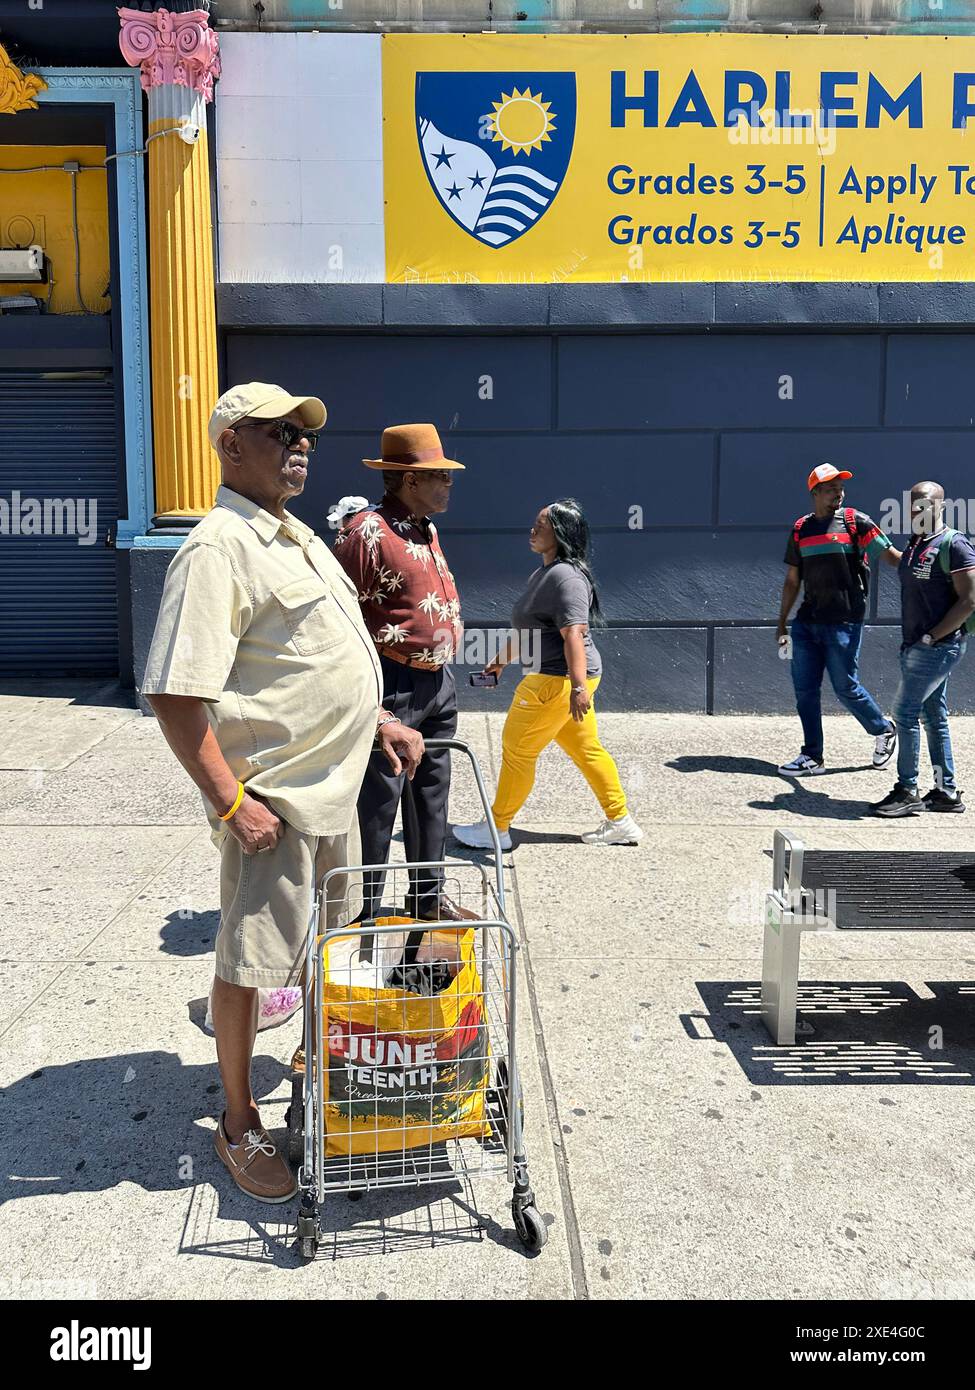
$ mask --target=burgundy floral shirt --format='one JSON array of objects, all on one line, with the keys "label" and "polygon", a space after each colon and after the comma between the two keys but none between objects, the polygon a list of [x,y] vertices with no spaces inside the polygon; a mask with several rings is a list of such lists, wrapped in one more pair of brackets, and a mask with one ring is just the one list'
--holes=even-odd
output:
[{"label": "burgundy floral shirt", "polygon": [[386,493],[379,504],[357,513],[344,525],[335,542],[335,556],[356,585],[363,618],[376,646],[391,648],[403,656],[445,665],[457,650],[463,631],[457,590],[439,542],[436,527],[428,518],[416,518],[402,501]]}]

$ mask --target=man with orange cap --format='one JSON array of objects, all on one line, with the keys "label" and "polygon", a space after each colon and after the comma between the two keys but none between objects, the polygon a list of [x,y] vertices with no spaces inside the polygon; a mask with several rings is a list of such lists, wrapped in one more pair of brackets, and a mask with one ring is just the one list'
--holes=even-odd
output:
[{"label": "man with orange cap", "polygon": [[[779,767],[780,774],[797,777],[822,773],[825,767],[821,699],[822,678],[827,671],[837,699],[874,738],[873,766],[885,767],[895,752],[897,737],[895,727],[860,681],[858,663],[868,589],[870,556],[880,556],[895,569],[901,554],[868,515],[844,506],[844,482],[853,475],[824,462],[812,470],[807,481],[815,509],[794,523],[784,555],[787,570],[782,592],[777,637],[781,653],[790,655],[797,708],[803,728],[803,746],[797,757]],[[804,599],[788,632],[788,618],[802,588]]]}]

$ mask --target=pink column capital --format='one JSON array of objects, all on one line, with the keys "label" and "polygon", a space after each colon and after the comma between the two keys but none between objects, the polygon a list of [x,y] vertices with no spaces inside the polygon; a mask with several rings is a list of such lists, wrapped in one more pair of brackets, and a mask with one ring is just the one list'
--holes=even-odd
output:
[{"label": "pink column capital", "polygon": [[121,24],[119,40],[122,53],[128,65],[140,67],[142,89],[147,92],[165,84],[187,87],[202,95],[205,101],[212,101],[214,80],[219,77],[221,69],[217,35],[209,26],[209,12],[200,10],[174,14],[163,7],[151,13],[122,7],[117,10]]}]

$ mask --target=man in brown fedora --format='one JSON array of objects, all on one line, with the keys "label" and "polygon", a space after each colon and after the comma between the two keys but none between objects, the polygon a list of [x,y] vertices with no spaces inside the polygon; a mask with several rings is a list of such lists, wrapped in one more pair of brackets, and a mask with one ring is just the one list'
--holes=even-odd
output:
[{"label": "man in brown fedora", "polygon": [[[381,458],[362,460],[367,467],[382,471],[385,492],[381,502],[350,517],[336,540],[335,554],[357,588],[363,619],[378,651],[384,684],[383,709],[426,739],[453,738],[457,720],[456,689],[450,664],[463,631],[458,594],[430,515],[447,511],[454,473],[465,466],[445,457],[436,427],[426,423],[393,426],[383,430]],[[449,751],[435,750],[425,753],[404,799],[404,839],[407,861],[440,861],[445,851],[450,773]],[[406,779],[374,756],[367,767],[357,805],[364,863],[385,863]],[[457,920],[472,916],[444,895],[442,874],[412,874],[407,913],[421,920]],[[383,875],[368,875],[364,887],[368,912],[375,911],[382,894]]]}]

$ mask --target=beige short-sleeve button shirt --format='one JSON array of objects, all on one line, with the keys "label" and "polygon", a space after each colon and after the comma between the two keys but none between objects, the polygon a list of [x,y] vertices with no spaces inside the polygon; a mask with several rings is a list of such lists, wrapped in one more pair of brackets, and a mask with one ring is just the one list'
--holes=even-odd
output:
[{"label": "beige short-sleeve button shirt", "polygon": [[[337,835],[349,828],[375,733],[382,692],[382,674],[373,644],[362,621],[356,590],[323,541],[306,525],[286,512],[283,521],[223,485],[212,508],[182,545],[169,567],[141,692],[194,696],[204,700],[222,752],[235,776],[269,800],[276,812],[304,834]],[[212,822],[218,825],[213,808],[206,804]]]}]

